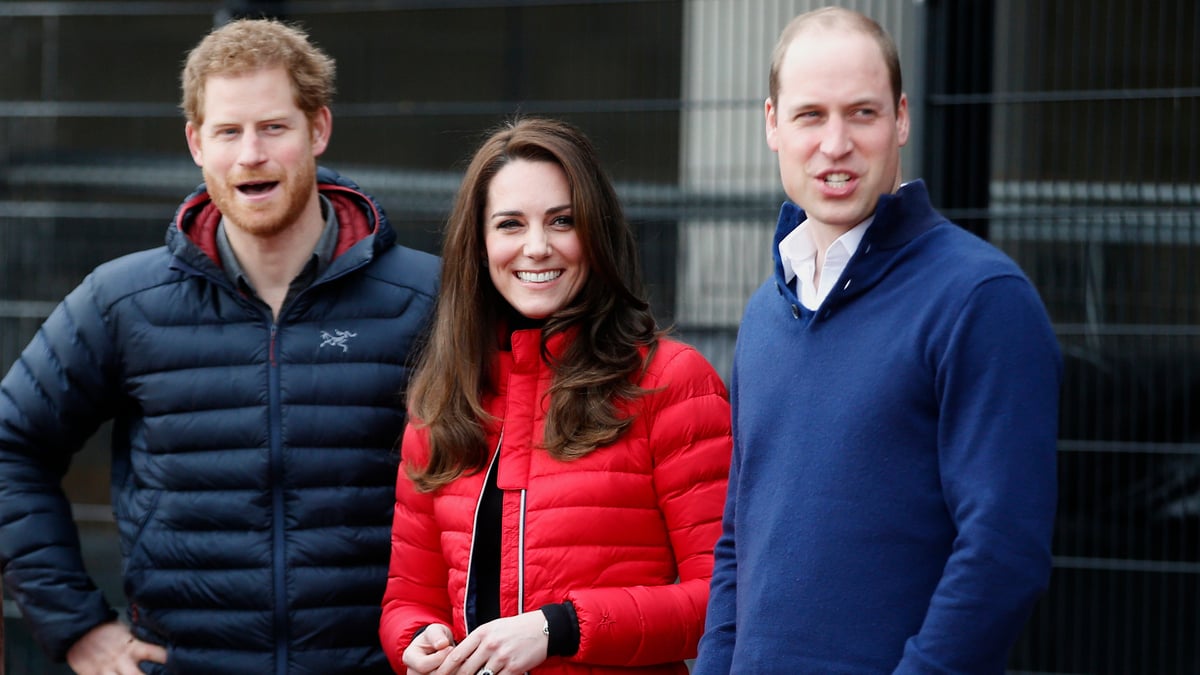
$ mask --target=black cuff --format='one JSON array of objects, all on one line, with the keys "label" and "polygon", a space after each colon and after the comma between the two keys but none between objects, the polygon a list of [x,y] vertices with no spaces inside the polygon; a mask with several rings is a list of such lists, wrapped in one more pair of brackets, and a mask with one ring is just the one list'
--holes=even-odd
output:
[{"label": "black cuff", "polygon": [[580,640],[580,630],[577,615],[573,603],[568,601],[561,603],[544,605],[540,609],[546,617],[549,631],[548,640],[547,656],[555,656],[570,657],[578,652]]}]

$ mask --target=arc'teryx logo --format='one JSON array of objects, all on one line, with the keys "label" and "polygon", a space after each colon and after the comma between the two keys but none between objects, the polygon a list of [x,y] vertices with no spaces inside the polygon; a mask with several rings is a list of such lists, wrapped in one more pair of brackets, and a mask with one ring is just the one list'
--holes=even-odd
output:
[{"label": "arc'teryx logo", "polygon": [[333,335],[326,331],[321,331],[321,335],[322,341],[319,348],[330,346],[340,347],[343,352],[348,352],[348,347],[347,342],[352,338],[357,336],[357,334],[349,331],[335,329]]}]

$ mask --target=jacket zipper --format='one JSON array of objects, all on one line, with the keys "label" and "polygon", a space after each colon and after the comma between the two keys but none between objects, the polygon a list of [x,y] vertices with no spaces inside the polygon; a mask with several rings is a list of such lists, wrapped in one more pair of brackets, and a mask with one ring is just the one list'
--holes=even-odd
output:
[{"label": "jacket zipper", "polygon": [[[274,597],[274,632],[277,675],[287,675],[288,612],[286,598],[286,577],[285,534],[282,433],[282,411],[278,354],[279,323],[261,300],[257,303],[266,310],[269,323],[268,362],[269,368],[268,415],[269,437],[269,466],[273,507],[272,522],[272,573]],[[216,283],[230,290],[235,299],[245,302],[245,297],[222,275],[216,275],[190,264],[172,250],[172,256],[180,268]],[[373,252],[366,260],[362,260],[326,279],[318,279],[298,294],[297,298],[316,286],[358,270],[374,258]],[[378,234],[380,219],[374,215],[375,228],[369,237]],[[283,317],[291,303],[280,307],[279,316]],[[376,207],[373,201],[364,198],[374,212]]]},{"label": "jacket zipper", "polygon": [[520,494],[519,532],[518,565],[518,591],[517,614],[525,613],[525,551],[526,529],[526,500],[527,490],[522,488]]},{"label": "jacket zipper", "polygon": [[272,558],[274,602],[275,671],[279,675],[287,675],[287,610],[285,576],[286,558],[285,554],[283,465],[282,448],[282,405],[280,399],[280,376],[277,355],[278,325],[273,318],[270,325],[269,354],[269,407],[270,477],[273,507],[272,524]]}]

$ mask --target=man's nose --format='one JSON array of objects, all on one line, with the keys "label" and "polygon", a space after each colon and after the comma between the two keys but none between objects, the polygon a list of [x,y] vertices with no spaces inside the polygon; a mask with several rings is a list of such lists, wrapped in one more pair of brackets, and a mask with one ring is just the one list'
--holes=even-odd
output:
[{"label": "man's nose", "polygon": [[831,116],[825,126],[820,146],[821,152],[830,157],[840,157],[850,152],[852,148],[852,143],[846,122],[838,116]]},{"label": "man's nose", "polygon": [[238,158],[239,163],[245,165],[254,165],[265,161],[264,141],[255,133],[251,132],[243,134],[240,143]]}]

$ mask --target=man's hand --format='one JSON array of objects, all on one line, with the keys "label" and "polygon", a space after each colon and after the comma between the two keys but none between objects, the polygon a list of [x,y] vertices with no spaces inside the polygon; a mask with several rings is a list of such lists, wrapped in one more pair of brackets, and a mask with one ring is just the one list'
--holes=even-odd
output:
[{"label": "man's hand", "polygon": [[99,625],[88,632],[71,647],[67,654],[67,663],[77,675],[143,675],[138,664],[144,660],[165,665],[168,654],[163,647],[137,640],[123,623],[115,621]]}]

